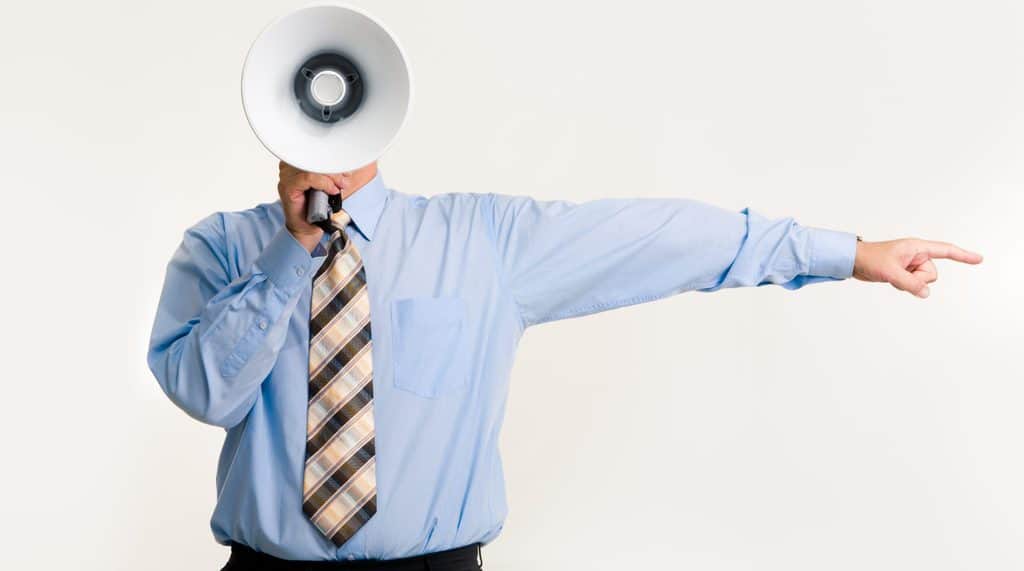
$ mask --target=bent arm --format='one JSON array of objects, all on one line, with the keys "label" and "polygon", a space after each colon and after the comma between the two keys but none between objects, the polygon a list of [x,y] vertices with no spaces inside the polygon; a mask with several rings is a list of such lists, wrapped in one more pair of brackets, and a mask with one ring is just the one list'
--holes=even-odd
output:
[{"label": "bent arm", "polygon": [[283,228],[266,246],[248,272],[230,280],[225,229],[220,216],[214,215],[188,230],[169,264],[152,332],[147,361],[160,386],[173,402],[194,418],[209,424],[230,428],[242,421],[256,400],[259,387],[271,370],[286,336],[289,318],[314,267],[310,254]]},{"label": "bent arm", "polygon": [[528,197],[491,194],[489,215],[497,254],[504,277],[520,309],[524,326],[578,316],[664,297],[690,290],[713,291],[724,288],[775,284],[794,290],[811,283],[851,277],[856,249],[856,237],[851,234],[801,226],[790,218],[768,219],[749,211],[734,212],[692,200],[663,198],[605,199],[576,203],[565,201],[540,201]]}]

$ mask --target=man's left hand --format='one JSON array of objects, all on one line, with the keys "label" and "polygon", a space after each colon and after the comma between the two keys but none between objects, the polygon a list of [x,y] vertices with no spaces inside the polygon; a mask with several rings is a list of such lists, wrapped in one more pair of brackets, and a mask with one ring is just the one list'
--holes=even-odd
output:
[{"label": "man's left hand", "polygon": [[979,264],[982,260],[982,256],[948,243],[909,238],[880,242],[858,242],[853,273],[853,277],[863,281],[888,283],[901,290],[906,291],[920,298],[927,298],[930,293],[929,285],[937,280],[938,276],[933,259],[948,259],[967,264]]}]

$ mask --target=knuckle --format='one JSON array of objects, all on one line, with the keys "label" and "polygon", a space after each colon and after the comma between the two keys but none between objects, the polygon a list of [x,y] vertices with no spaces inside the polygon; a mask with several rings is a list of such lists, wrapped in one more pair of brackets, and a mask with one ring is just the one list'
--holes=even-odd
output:
[{"label": "knuckle", "polygon": [[918,280],[914,279],[910,279],[906,280],[901,280],[901,287],[904,291],[913,292],[917,291],[921,288],[921,284]]}]

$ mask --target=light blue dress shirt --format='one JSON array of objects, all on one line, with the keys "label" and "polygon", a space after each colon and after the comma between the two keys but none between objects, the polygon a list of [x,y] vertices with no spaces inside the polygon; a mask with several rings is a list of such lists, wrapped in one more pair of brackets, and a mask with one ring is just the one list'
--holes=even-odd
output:
[{"label": "light blue dress shirt", "polygon": [[500,532],[508,510],[498,443],[516,347],[526,327],[667,297],[684,291],[775,284],[794,289],[809,283],[850,277],[855,253],[855,235],[801,226],[790,219],[766,219],[748,211],[732,212],[690,200],[670,198],[605,199],[576,203],[488,193],[450,193],[425,198],[387,188],[380,175],[343,202],[352,219],[347,231],[364,257],[372,319],[377,465],[378,511],[348,543],[338,549],[309,522],[301,508],[307,408],[308,326],[312,274],[324,260],[325,238],[311,256],[284,227],[281,202],[210,216],[188,229],[168,266],[147,360],[159,384],[173,402],[197,420],[227,429],[216,477],[217,499],[210,526],[217,542],[236,541],[281,558],[307,560],[397,558],[493,540]]}]

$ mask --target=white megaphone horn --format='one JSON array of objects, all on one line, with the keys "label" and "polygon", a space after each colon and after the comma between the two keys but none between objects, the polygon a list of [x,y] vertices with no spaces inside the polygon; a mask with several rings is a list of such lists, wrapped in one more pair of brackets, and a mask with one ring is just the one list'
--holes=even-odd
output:
[{"label": "white megaphone horn", "polygon": [[[370,164],[385,152],[403,125],[411,102],[411,79],[405,57],[395,38],[375,19],[358,9],[346,5],[324,4],[303,8],[283,16],[266,27],[252,44],[243,66],[241,86],[242,102],[249,124],[262,144],[279,159],[301,170],[324,174],[340,173]],[[309,193],[307,218],[310,223],[321,222],[340,207],[340,197],[330,197],[319,190]]]}]

